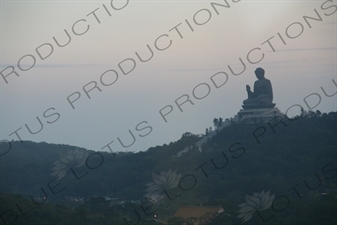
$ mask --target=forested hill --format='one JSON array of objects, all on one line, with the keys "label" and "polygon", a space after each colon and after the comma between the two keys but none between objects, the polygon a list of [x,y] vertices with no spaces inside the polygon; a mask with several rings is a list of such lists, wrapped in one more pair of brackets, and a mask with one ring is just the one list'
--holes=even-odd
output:
[{"label": "forested hill", "polygon": [[[336,162],[337,138],[337,112],[308,118],[300,118],[294,121],[276,119],[269,124],[239,125],[234,124],[223,129],[202,147],[202,152],[198,151],[198,147],[194,145],[201,137],[186,132],[180,140],[169,144],[150,148],[146,152],[113,154],[101,152],[97,154],[93,151],[84,150],[73,146],[28,142],[13,142],[11,150],[6,154],[0,157],[1,167],[1,182],[0,191],[24,194],[38,194],[41,187],[45,186],[56,177],[50,175],[53,171],[54,163],[76,149],[87,152],[84,164],[78,167],[74,167],[74,172],[79,176],[88,173],[83,178],[79,179],[70,171],[60,180],[68,185],[74,185],[74,187],[65,189],[59,195],[76,195],[86,197],[96,195],[106,195],[116,197],[132,197],[137,198],[144,195],[145,184],[152,181],[152,173],[158,174],[162,171],[178,169],[178,173],[186,174],[191,172],[202,179],[207,178],[205,174],[214,179],[215,185],[206,180],[212,190],[208,195],[230,197],[229,192],[236,191],[253,192],[252,186],[256,185],[258,189],[269,188],[262,184],[270,179],[272,187],[277,183],[283,185],[293,179],[303,180],[306,176],[310,176],[326,164]],[[217,190],[217,185],[225,185],[228,190],[220,195]],[[177,158],[177,153],[189,146],[191,150]],[[241,183],[243,178],[250,184],[248,186]],[[2,149],[8,149],[7,143],[2,143]],[[204,164],[203,169],[195,169]],[[215,168],[224,166],[225,162],[227,165],[221,169]],[[236,183],[241,185],[234,189]],[[256,178],[258,182],[253,182]]]},{"label": "forested hill", "polygon": [[[230,202],[236,205],[245,202],[245,196],[264,190],[270,190],[277,195],[286,194],[294,198],[298,195],[302,196],[326,193],[336,193],[337,161],[337,112],[322,115],[313,113],[309,116],[298,118],[294,120],[276,118],[268,124],[237,124],[233,123],[219,132],[200,148],[195,145],[202,137],[189,133],[183,134],[180,140],[162,146],[152,147],[145,152],[133,153],[117,153],[95,152],[71,146],[29,142],[13,142],[11,150],[7,154],[0,156],[0,192],[20,194],[25,197],[38,199],[47,194],[50,202],[56,201],[60,202],[72,198],[83,198],[85,202],[91,196],[104,196],[122,201],[143,201],[147,188],[146,184],[153,181],[153,174],[164,176],[175,170],[179,184],[170,186],[172,195],[179,195],[176,201],[167,202],[167,196],[163,201],[167,210],[166,215],[172,214],[181,205],[213,205],[222,202]],[[9,147],[6,143],[1,143],[2,153]],[[177,154],[185,149],[186,151],[178,157]],[[296,185],[296,190],[289,192]]]}]

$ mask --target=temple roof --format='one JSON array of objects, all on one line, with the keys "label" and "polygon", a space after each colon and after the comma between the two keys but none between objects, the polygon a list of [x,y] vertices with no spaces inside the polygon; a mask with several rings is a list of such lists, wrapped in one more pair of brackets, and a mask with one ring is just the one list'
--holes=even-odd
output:
[{"label": "temple roof", "polygon": [[190,218],[194,217],[198,219],[195,223],[193,224],[197,225],[199,224],[198,220],[200,219],[200,217],[204,216],[207,214],[212,218],[218,214],[219,213],[224,212],[224,209],[220,206],[181,206],[174,215],[173,217],[180,217],[184,219],[184,220]]}]

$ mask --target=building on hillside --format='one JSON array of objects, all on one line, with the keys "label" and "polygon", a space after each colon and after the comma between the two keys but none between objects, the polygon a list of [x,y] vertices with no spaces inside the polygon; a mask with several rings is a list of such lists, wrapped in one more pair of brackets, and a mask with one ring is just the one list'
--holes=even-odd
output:
[{"label": "building on hillside", "polygon": [[218,215],[220,213],[224,213],[225,210],[220,206],[181,206],[174,215],[173,217],[181,218],[185,221],[188,221],[194,224],[194,225],[198,225],[212,219]]}]

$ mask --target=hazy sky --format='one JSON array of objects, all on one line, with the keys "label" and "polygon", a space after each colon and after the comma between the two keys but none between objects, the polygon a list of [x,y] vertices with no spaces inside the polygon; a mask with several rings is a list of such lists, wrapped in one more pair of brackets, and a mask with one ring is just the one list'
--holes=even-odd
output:
[{"label": "hazy sky", "polygon": [[[242,102],[247,96],[245,84],[253,85],[255,79],[254,70],[258,67],[264,67],[268,79],[272,82],[276,106],[283,112],[293,105],[298,104],[309,110],[303,99],[308,96],[307,101],[314,111],[328,112],[337,110],[337,94],[327,98],[321,87],[331,96],[337,91],[336,63],[337,23],[337,1],[226,1],[198,1],[167,1],[162,0],[132,1],[51,1],[1,1],[1,31],[1,72],[0,76],[1,94],[0,129],[1,139],[18,140],[17,133],[24,140],[53,143],[69,144],[99,151],[109,143],[112,151],[143,151],[150,147],[178,140],[187,131],[197,134],[204,133],[206,127],[211,126],[214,117],[233,118],[241,108]],[[294,107],[288,114],[297,115]],[[160,113],[165,114],[166,123]],[[130,131],[136,139],[134,143]],[[241,64],[240,57],[247,68]],[[120,145],[118,137],[125,146]],[[43,129],[38,120],[43,124]]]}]

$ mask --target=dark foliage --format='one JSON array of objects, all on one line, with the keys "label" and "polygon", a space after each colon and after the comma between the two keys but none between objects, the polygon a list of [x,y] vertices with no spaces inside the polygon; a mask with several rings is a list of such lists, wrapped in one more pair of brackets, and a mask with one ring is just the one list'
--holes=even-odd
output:
[{"label": "dark foliage", "polygon": [[[221,214],[206,224],[234,224],[240,222],[237,218],[238,205],[246,201],[245,196],[268,189],[277,196],[286,195],[290,200],[291,204],[285,211],[276,213],[266,209],[264,216],[274,216],[267,224],[334,224],[337,219],[336,211],[337,147],[337,112],[327,114],[313,114],[293,120],[276,118],[268,124],[233,124],[216,133],[202,148],[202,153],[195,144],[201,137],[188,133],[183,134],[181,139],[176,142],[150,148],[146,152],[113,154],[104,152],[97,153],[85,164],[70,171],[60,181],[51,175],[54,162],[71,150],[78,149],[73,146],[28,142],[13,142],[11,152],[0,157],[0,192],[20,194],[26,197],[6,194],[1,195],[1,214],[3,218],[11,212],[5,210],[14,209],[13,213],[18,214],[17,224],[124,224],[123,215],[135,223],[135,208],[142,216],[141,224],[155,223],[150,216],[146,217],[139,205],[147,200],[144,196],[147,183],[152,181],[152,174],[175,169],[183,176],[188,175],[191,180],[185,179],[169,192],[171,196],[180,196],[170,201],[166,195],[163,201],[154,205],[153,209],[159,208],[157,213],[160,219],[168,220],[181,205],[221,205],[225,210],[226,214]],[[18,210],[16,204],[27,210],[34,204],[30,197],[41,203],[45,194],[42,189],[47,193],[47,200],[26,216],[22,216]],[[247,224],[261,224],[261,219],[255,214]],[[69,197],[84,198],[83,202],[70,201]],[[98,196],[107,196],[117,200],[107,202],[104,198]],[[178,158],[177,154],[183,149],[189,149]],[[182,222],[175,219],[170,219],[169,224]],[[90,156],[94,151],[85,150]],[[291,189],[296,186],[297,193]],[[54,204],[68,205],[68,209],[64,206]]]}]

